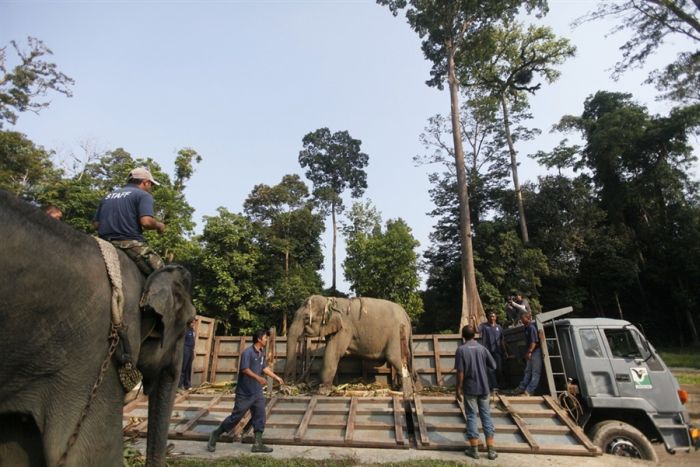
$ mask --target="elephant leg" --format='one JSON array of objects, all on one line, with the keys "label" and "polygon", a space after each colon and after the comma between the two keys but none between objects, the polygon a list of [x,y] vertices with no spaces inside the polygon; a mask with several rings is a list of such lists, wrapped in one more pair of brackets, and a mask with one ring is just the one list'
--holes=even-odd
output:
[{"label": "elephant leg", "polygon": [[410,396],[413,392],[413,384],[410,371],[408,367],[408,360],[410,356],[406,354],[406,359],[402,358],[401,345],[401,341],[397,338],[392,341],[389,345],[386,358],[388,363],[395,369],[398,376],[400,378],[404,394]]},{"label": "elephant leg", "polygon": [[333,335],[331,339],[326,346],[323,364],[320,375],[321,379],[321,386],[318,392],[326,396],[331,391],[333,380],[337,371],[338,365],[340,360],[345,353],[350,343],[352,337],[349,331],[344,330]]},{"label": "elephant leg", "polygon": [[41,435],[38,428],[31,417],[23,414],[11,413],[0,415],[0,465],[15,466],[43,466],[47,464],[44,454],[44,449],[42,444]]}]

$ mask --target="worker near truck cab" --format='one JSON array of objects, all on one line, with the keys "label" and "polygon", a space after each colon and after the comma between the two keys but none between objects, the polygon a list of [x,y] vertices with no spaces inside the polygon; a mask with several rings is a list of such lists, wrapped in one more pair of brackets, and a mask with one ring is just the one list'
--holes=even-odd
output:
[{"label": "worker near truck cab", "polygon": [[479,459],[478,449],[479,441],[479,433],[477,423],[477,412],[481,422],[487,447],[487,456],[490,461],[498,458],[494,445],[494,435],[495,431],[490,412],[489,397],[490,391],[487,371],[495,368],[496,364],[488,350],[480,344],[474,340],[475,332],[473,326],[467,325],[462,328],[462,336],[464,343],[457,350],[455,356],[455,369],[457,373],[456,398],[458,402],[464,400],[464,406],[467,417],[467,435],[469,444],[465,451],[465,455],[474,459]]},{"label": "worker near truck cab", "polygon": [[479,331],[481,338],[481,343],[490,353],[496,364],[496,369],[489,369],[488,373],[489,385],[492,393],[501,388],[503,363],[504,357],[507,357],[503,336],[503,329],[497,322],[497,316],[495,312],[490,312],[488,316],[488,322],[482,323],[479,327]]},{"label": "worker near truck cab", "polygon": [[513,392],[514,395],[533,395],[539,384],[543,366],[540,338],[536,324],[533,322],[531,313],[525,313],[521,318],[525,334],[526,346],[524,358],[526,362],[524,377],[518,386]]}]

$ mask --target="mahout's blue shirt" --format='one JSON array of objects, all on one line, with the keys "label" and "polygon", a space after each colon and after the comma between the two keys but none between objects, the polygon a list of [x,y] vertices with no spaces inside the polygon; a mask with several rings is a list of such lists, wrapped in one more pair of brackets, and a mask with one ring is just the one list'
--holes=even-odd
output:
[{"label": "mahout's blue shirt", "polygon": [[251,369],[257,375],[262,376],[262,372],[267,365],[265,351],[265,347],[257,352],[255,345],[252,345],[244,350],[240,357],[240,361],[236,394],[242,396],[252,396],[263,392],[263,386],[256,380],[244,374],[243,370],[247,368]]},{"label": "mahout's blue shirt", "polygon": [[146,216],[154,217],[154,201],[152,195],[132,184],[127,184],[126,186],[116,189],[104,197],[100,203],[94,219],[99,222],[98,233],[101,238],[108,240],[134,240],[145,241],[142,228],[140,222],[140,218]]}]

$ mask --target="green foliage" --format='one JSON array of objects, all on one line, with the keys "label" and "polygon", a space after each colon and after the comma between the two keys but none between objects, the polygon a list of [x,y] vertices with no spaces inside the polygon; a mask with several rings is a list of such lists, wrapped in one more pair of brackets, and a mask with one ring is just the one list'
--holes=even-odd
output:
[{"label": "green foliage", "polygon": [[371,231],[367,232],[359,224],[352,230],[348,230],[347,239],[346,258],[343,264],[346,278],[350,282],[352,290],[358,295],[385,299],[401,304],[413,321],[423,312],[423,304],[418,291],[420,281],[418,274],[418,259],[414,250],[420,244],[412,235],[410,229],[402,219],[387,221],[384,232],[378,225],[371,226]]},{"label": "green foliage", "polygon": [[27,37],[28,51],[23,50],[14,40],[10,42],[17,56],[17,63],[13,66],[8,64],[7,46],[0,48],[0,128],[1,130],[5,121],[15,125],[19,112],[31,111],[37,113],[42,109],[48,107],[50,102],[37,100],[53,90],[69,97],[73,96],[69,88],[75,83],[71,78],[59,71],[55,64],[45,61],[43,56],[52,55],[52,51],[40,40],[33,37]]},{"label": "green foliage", "polygon": [[336,233],[337,226],[336,213],[343,211],[343,201],[341,196],[344,191],[350,189],[352,198],[359,198],[367,187],[365,168],[368,164],[369,156],[361,151],[361,141],[351,137],[347,131],[341,131],[333,133],[327,128],[321,128],[304,136],[303,141],[303,148],[300,152],[298,159],[301,167],[307,169],[305,175],[313,184],[313,196],[323,209],[330,211],[333,220],[332,275],[331,294],[336,295]]},{"label": "green foliage", "polygon": [[556,67],[575,54],[575,48],[566,38],[558,38],[549,27],[531,25],[525,30],[522,24],[516,21],[505,21],[503,25],[490,25],[469,38],[469,47],[464,47],[457,58],[458,64],[458,72],[464,86],[480,90],[483,93],[499,97],[504,96],[509,101],[516,103],[527,98],[525,93],[533,93],[540,88],[542,83],[532,82],[540,78],[549,83],[553,82],[561,75]]},{"label": "green foliage", "polygon": [[328,128],[322,128],[303,136],[303,148],[299,154],[299,162],[301,167],[306,169],[305,175],[314,185],[313,194],[319,201],[327,206],[342,207],[341,195],[345,190],[350,189],[353,198],[361,197],[367,187],[365,168],[368,164],[369,156],[361,151],[361,141],[351,137],[347,131],[339,131],[332,134]]},{"label": "green foliage", "polygon": [[468,39],[478,36],[483,29],[502,21],[513,20],[523,7],[527,12],[538,11],[547,12],[547,2],[543,0],[493,0],[478,2],[467,0],[447,2],[437,2],[421,0],[377,0],[378,4],[388,6],[391,12],[396,16],[400,10],[405,10],[407,21],[422,39],[422,49],[425,56],[433,65],[431,72],[432,77],[426,84],[441,89],[448,73],[448,59],[453,54],[458,55],[464,47],[471,47],[467,43]]},{"label": "green foliage", "polygon": [[61,172],[54,168],[51,158],[52,153],[39,146],[37,146],[24,135],[18,132],[0,131],[0,189],[8,191],[19,197],[32,201],[38,201],[40,194],[59,179]]},{"label": "green foliage", "polygon": [[586,289],[593,309],[601,315],[622,313],[625,318],[640,321],[659,342],[683,342],[686,338],[698,342],[696,321],[700,315],[699,304],[690,284],[700,282],[700,269],[697,265],[700,252],[699,212],[697,195],[698,183],[687,176],[696,159],[689,140],[700,124],[700,106],[696,105],[673,110],[666,116],[652,116],[628,94],[600,91],[586,100],[581,116],[564,116],[557,129],[580,131],[586,143],[580,148],[567,150],[568,163],[575,169],[588,171],[593,183],[591,197],[604,216],[594,215],[584,239],[585,246],[573,256],[578,260],[577,285]]},{"label": "green foliage", "polygon": [[307,296],[321,291],[321,279],[317,271],[321,268],[323,259],[320,243],[320,236],[324,229],[323,218],[310,198],[306,184],[296,175],[286,175],[278,185],[272,186],[261,184],[254,187],[244,204],[245,211],[253,223],[255,239],[261,251],[261,259],[258,265],[258,287],[263,290],[266,297],[266,310],[282,317],[282,333],[286,332],[286,320]]},{"label": "green foliage", "polygon": [[[620,48],[623,54],[622,58],[615,66],[613,75],[614,79],[629,69],[640,68],[653,53],[671,36],[681,37],[696,42],[700,42],[700,5],[697,1],[682,0],[645,1],[628,0],[621,2],[601,2],[596,10],[577,20],[578,24],[611,16],[619,18],[619,24],[610,32],[615,33],[627,29],[631,32],[628,39]],[[663,72],[653,72],[647,82],[656,82],[659,90],[666,92],[665,97],[682,101],[697,100],[699,91],[696,71],[698,55],[696,51],[680,53],[675,61],[667,66]]]},{"label": "green foliage", "polygon": [[198,310],[209,316],[222,320],[227,330],[247,334],[268,324],[263,317],[258,316],[253,312],[265,304],[262,292],[256,285],[258,266],[261,259],[260,247],[254,242],[254,227],[247,218],[239,214],[232,213],[221,206],[217,216],[205,216],[203,234],[196,239],[200,251],[196,252],[197,261],[190,265],[195,278],[195,304]]}]

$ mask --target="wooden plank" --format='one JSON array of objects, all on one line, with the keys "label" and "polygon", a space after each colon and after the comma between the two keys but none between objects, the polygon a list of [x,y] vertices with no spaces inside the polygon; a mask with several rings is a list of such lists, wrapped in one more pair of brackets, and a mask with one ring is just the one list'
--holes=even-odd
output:
[{"label": "wooden plank", "polygon": [[393,403],[394,417],[394,427],[395,437],[397,444],[405,444],[406,440],[404,436],[401,411],[402,409],[402,403],[398,396],[394,395],[392,399]]},{"label": "wooden plank", "polygon": [[223,396],[223,394],[220,394],[212,399],[206,406],[202,408],[195,414],[190,418],[188,422],[181,426],[176,429],[176,433],[180,436],[182,436],[184,432],[189,431],[193,426],[197,424],[198,420],[202,417],[208,414],[211,407],[217,404]]},{"label": "wooden plank", "polygon": [[544,396],[544,399],[548,405],[559,417],[562,422],[566,424],[566,425],[581,443],[589,450],[594,452],[599,451],[600,453],[600,448],[592,444],[592,443],[579,426],[574,423],[567,413],[562,410],[557,401],[550,396]]},{"label": "wooden plank", "polygon": [[431,444],[430,438],[429,438],[423,412],[423,406],[421,400],[421,396],[416,395],[414,398],[417,422],[419,431],[419,439],[421,444],[427,446]]},{"label": "wooden plank", "polygon": [[533,437],[526,423],[511,406],[506,397],[498,395],[500,401],[509,413],[514,422],[520,430],[522,435],[530,446],[532,450],[536,452],[539,451],[540,447]]},{"label": "wooden plank", "polygon": [[444,385],[442,370],[441,367],[440,356],[441,358],[440,351],[440,344],[438,335],[433,335],[433,356],[435,364],[436,383],[439,387]]},{"label": "wooden plank", "polygon": [[276,405],[278,403],[279,399],[278,397],[274,397],[267,403],[266,410],[266,420],[269,419],[272,411]]},{"label": "wooden plank", "polygon": [[310,401],[306,412],[294,436],[294,440],[298,442],[303,438],[306,433],[310,421],[313,414],[313,411],[318,401],[318,396],[313,396]]},{"label": "wooden plank", "polygon": [[358,405],[357,397],[351,397],[350,407],[348,412],[347,421],[345,435],[345,442],[350,442],[353,440],[354,434],[356,414]]}]

